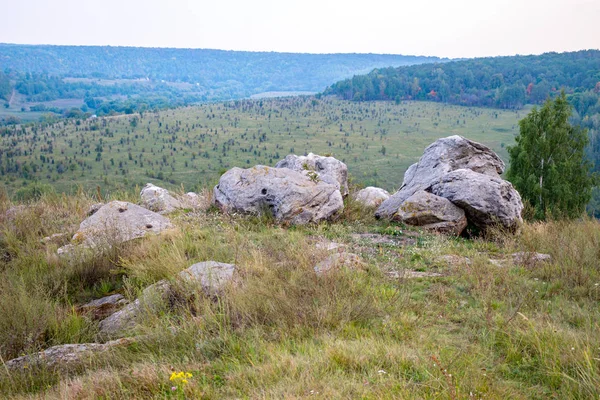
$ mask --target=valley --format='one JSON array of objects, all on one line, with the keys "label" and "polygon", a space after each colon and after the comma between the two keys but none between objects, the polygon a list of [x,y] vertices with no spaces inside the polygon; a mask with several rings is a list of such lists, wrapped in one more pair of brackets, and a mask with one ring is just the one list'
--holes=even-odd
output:
[{"label": "valley", "polygon": [[224,171],[234,166],[249,167],[257,164],[272,165],[290,153],[302,154],[306,153],[331,154],[347,164],[355,184],[381,186],[393,192],[401,184],[404,170],[418,159],[424,148],[438,138],[457,134],[488,145],[507,161],[506,146],[511,145],[518,130],[518,122],[527,112],[527,108],[519,111],[446,105],[438,103],[404,101],[398,104],[387,102],[350,102],[328,97],[291,97],[254,100],[243,100],[186,107],[154,112],[98,118],[57,120],[51,123],[0,128],[0,176],[9,193],[13,194],[35,182],[49,185],[60,192],[74,192],[79,189],[111,191],[141,186],[150,181],[165,187],[195,189],[212,186]]}]

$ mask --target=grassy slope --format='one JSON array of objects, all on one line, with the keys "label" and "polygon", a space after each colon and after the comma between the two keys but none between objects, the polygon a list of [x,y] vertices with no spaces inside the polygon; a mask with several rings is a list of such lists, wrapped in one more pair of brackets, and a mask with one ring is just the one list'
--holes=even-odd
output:
[{"label": "grassy slope", "polygon": [[[327,398],[597,398],[600,394],[600,333],[599,290],[600,226],[597,221],[524,225],[521,236],[499,236],[493,241],[456,239],[421,234],[379,221],[350,202],[337,222],[283,229],[267,220],[253,217],[226,217],[210,211],[174,216],[176,231],[119,247],[106,255],[92,254],[70,263],[53,255],[59,243],[43,245],[40,238],[58,232],[72,233],[94,199],[80,196],[47,196],[8,221],[3,211],[11,204],[5,199],[0,204],[0,294],[0,354],[5,359],[54,344],[91,341],[97,330],[96,323],[74,312],[72,306],[109,293],[120,292],[130,297],[152,282],[170,276],[196,262],[210,259],[238,264],[242,280],[217,303],[200,297],[183,304],[177,312],[148,315],[136,331],[146,335],[142,342],[110,352],[65,372],[34,368],[9,374],[0,367],[0,393],[9,396],[63,398],[178,398],[182,394],[171,390],[170,371],[188,371],[194,375],[184,389],[187,398],[297,398],[311,396]],[[345,243],[366,262],[360,270],[342,270],[318,279],[311,268],[327,255],[313,246],[318,237]],[[532,250],[550,253],[554,262],[540,266],[493,266],[489,258],[505,258],[515,250]],[[408,246],[376,245],[352,234],[372,232],[397,241],[416,239]],[[391,278],[386,272],[406,270],[440,272],[443,277],[418,279]],[[468,256],[472,262],[446,263],[435,258],[449,254]]]},{"label": "grassy slope", "polygon": [[[458,134],[488,144],[505,159],[507,155],[504,145],[511,145],[518,130],[517,122],[528,110],[518,112],[453,106],[422,102],[407,102],[397,105],[387,102],[353,103],[330,99],[290,98],[212,104],[145,114],[134,128],[130,122],[134,116],[120,116],[80,122],[60,122],[45,128],[28,128],[25,134],[21,131],[0,136],[0,153],[15,152],[11,162],[43,164],[38,157],[43,154],[50,160],[29,176],[51,184],[61,191],[73,191],[79,183],[89,190],[99,185],[104,189],[129,188],[152,181],[160,185],[173,187],[182,184],[189,189],[214,183],[223,171],[234,166],[272,165],[289,153],[331,153],[348,164],[350,172],[359,183],[381,186],[393,191],[401,182],[404,171],[420,157],[424,148],[437,138]],[[1,178],[10,193],[28,183],[19,173],[8,173]],[[63,162],[67,166],[77,164],[75,171],[57,172],[57,164]],[[96,147],[102,144],[101,161],[96,161]],[[163,181],[151,178],[160,174],[164,177]],[[46,151],[51,144],[53,149],[52,155]],[[384,157],[381,152],[383,146],[386,150]]]}]

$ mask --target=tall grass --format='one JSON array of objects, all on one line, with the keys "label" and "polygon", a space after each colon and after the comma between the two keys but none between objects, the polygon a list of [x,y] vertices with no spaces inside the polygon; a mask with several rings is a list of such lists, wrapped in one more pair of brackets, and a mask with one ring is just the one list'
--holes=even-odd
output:
[{"label": "tall grass", "polygon": [[[0,393],[12,396],[41,396],[51,398],[176,398],[168,378],[173,369],[191,372],[194,376],[182,390],[188,398],[460,398],[596,398],[600,395],[600,310],[600,228],[593,220],[525,224],[519,235],[497,234],[494,241],[423,235],[406,247],[356,240],[352,233],[372,232],[394,239],[419,234],[373,219],[370,212],[347,200],[345,213],[332,223],[284,228],[265,217],[225,216],[211,211],[172,215],[178,230],[159,236],[146,238],[99,253],[82,252],[73,262],[54,256],[59,243],[41,244],[40,239],[47,234],[74,231],[92,197],[58,199],[46,197],[26,208],[18,218],[2,221],[2,252],[9,255],[0,263],[0,352],[3,360],[60,343],[95,341],[96,323],[74,312],[74,306],[109,293],[120,292],[132,298],[148,285],[167,278],[174,283],[169,305],[144,315],[137,324],[138,341],[62,370],[38,366],[28,371],[5,371],[0,364]],[[209,259],[237,265],[236,277],[219,298],[207,297],[180,284],[172,277],[192,264]],[[319,277],[312,268],[330,254],[314,245],[324,237],[340,242],[362,257],[366,267],[359,270],[341,268]],[[535,265],[514,265],[511,254],[519,250],[550,253],[553,261]],[[390,277],[386,272],[403,270],[436,271],[441,277],[409,279],[400,274]],[[455,255],[453,262],[439,261],[441,255]],[[500,267],[489,259],[504,260]]]}]

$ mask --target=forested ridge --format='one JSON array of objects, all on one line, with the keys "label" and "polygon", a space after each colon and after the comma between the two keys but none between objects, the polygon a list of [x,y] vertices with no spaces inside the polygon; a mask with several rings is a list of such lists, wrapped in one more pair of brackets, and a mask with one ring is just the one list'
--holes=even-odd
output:
[{"label": "forested ridge", "polygon": [[494,106],[502,108],[520,108],[526,103],[538,104],[542,102],[552,93],[564,88],[568,91],[600,90],[600,50],[587,50],[567,53],[548,53],[537,56],[517,56],[484,58],[392,68],[375,69],[367,75],[359,75],[336,83],[326,90],[325,94],[334,94],[348,100],[426,100],[473,106]]},{"label": "forested ridge", "polygon": [[213,99],[239,98],[266,91],[320,91],[337,80],[378,67],[394,65],[406,65],[441,60],[436,57],[371,54],[310,54],[232,51],[200,49],[153,48],[98,46],[65,46],[0,44],[0,70],[18,72],[46,78],[139,79],[162,82],[180,82],[193,84],[197,92],[206,92],[206,97],[210,97],[209,90],[220,90]]}]

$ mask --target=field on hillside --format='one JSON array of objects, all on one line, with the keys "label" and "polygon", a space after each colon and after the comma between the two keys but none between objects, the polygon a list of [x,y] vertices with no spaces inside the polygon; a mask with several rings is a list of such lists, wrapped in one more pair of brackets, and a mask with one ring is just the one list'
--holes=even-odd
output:
[{"label": "field on hillside", "polygon": [[259,164],[272,165],[290,153],[307,153],[330,154],[345,162],[356,182],[366,185],[378,185],[392,191],[397,188],[407,167],[418,160],[424,148],[438,138],[458,134],[488,145],[506,160],[506,145],[511,145],[518,130],[518,121],[528,110],[512,111],[462,107],[422,102],[380,102],[358,103],[341,101],[330,98],[297,97],[292,98],[237,101],[182,108],[158,112],[83,120],[63,120],[50,124],[5,128],[0,131],[0,172],[2,182],[11,194],[34,181],[50,184],[59,191],[72,192],[80,185],[87,190],[99,188],[105,191],[142,185],[149,181],[168,187],[184,185],[187,190],[214,184],[224,171],[234,166],[247,167]]}]

